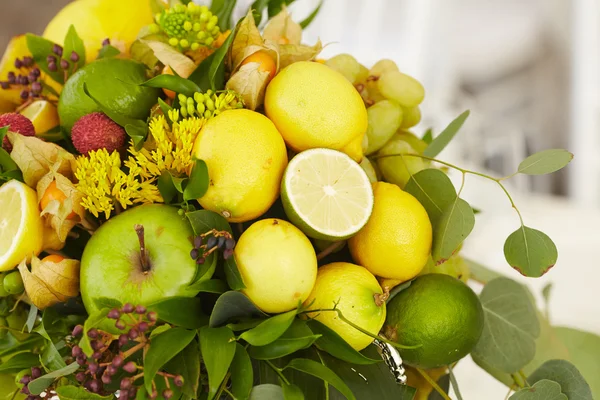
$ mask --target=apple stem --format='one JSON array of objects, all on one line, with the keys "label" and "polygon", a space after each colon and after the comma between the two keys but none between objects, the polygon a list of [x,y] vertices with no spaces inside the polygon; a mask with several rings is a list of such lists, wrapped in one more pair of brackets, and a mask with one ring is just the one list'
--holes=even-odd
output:
[{"label": "apple stem", "polygon": [[144,227],[140,224],[136,224],[134,227],[138,237],[140,245],[140,258],[142,270],[146,274],[151,268],[145,244],[144,231]]}]

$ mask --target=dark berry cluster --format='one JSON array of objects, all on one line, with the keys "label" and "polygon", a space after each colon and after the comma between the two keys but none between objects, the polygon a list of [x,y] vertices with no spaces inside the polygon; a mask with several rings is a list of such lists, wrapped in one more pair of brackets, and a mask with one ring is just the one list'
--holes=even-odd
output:
[{"label": "dark berry cluster", "polygon": [[198,264],[203,264],[208,256],[217,251],[222,251],[224,259],[228,259],[232,254],[236,243],[231,234],[226,231],[220,231],[213,229],[203,234],[195,237],[193,241],[194,248],[191,250],[190,255]]},{"label": "dark berry cluster", "polygon": [[[106,317],[115,320],[115,327],[124,332],[119,335],[113,335],[98,329],[90,329],[87,333],[93,353],[89,358],[77,344],[72,347],[72,356],[82,368],[76,373],[75,377],[90,393],[105,394],[105,386],[113,384],[113,380],[117,375],[120,380],[117,385],[120,391],[120,400],[134,399],[143,380],[143,368],[139,366],[132,360],[139,351],[146,349],[150,346],[149,331],[156,324],[158,317],[155,312],[148,312],[145,306],[139,305],[135,306],[128,303],[122,307],[110,310]],[[170,380],[177,386],[183,386],[183,377],[162,372],[156,374],[165,379],[167,387],[161,395],[167,400],[174,395],[170,387]],[[83,327],[79,325],[73,330],[72,335],[76,337],[83,335]],[[152,399],[159,397],[153,382],[153,393],[149,394]]]},{"label": "dark berry cluster", "polygon": [[43,398],[36,395],[32,395],[29,390],[27,386],[30,382],[42,376],[42,369],[38,367],[34,367],[29,370],[25,370],[20,372],[16,377],[16,383],[20,386],[22,386],[21,393],[27,395],[26,400],[40,400]]},{"label": "dark berry cluster", "polygon": [[41,73],[40,69],[36,66],[32,57],[26,56],[21,59],[16,58],[14,62],[14,67],[18,70],[18,74],[13,71],[8,73],[6,81],[0,81],[0,87],[5,90],[17,88],[21,89],[20,95],[22,100],[26,100],[30,98],[36,98],[41,96],[43,88],[42,84],[39,80]]},{"label": "dark berry cluster", "polygon": [[60,70],[64,72],[66,80],[69,75],[75,72],[76,64],[80,61],[80,56],[77,52],[73,51],[68,55],[68,59],[65,57],[63,57],[63,48],[55,43],[52,50],[52,54],[48,55],[46,59],[49,71],[55,72]]}]

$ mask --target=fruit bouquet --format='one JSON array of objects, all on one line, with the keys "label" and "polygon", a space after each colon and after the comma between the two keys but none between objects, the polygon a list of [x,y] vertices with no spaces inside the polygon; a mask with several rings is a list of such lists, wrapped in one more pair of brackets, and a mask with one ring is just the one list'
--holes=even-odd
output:
[{"label": "fruit bouquet", "polygon": [[[467,175],[477,175],[496,182],[522,221],[503,246],[508,264],[526,277],[540,277],[557,262],[557,248],[546,234],[527,226],[503,183],[515,174],[549,174],[567,165],[573,156],[565,150],[546,150],[528,157],[511,176],[499,178],[459,167],[436,158],[465,122],[468,110],[439,132],[418,132],[424,88],[387,59],[367,68],[345,53],[326,60],[319,57],[322,43],[302,43],[302,29],[316,17],[319,7],[300,24],[289,14],[284,0],[256,1],[240,21],[231,21],[235,1],[215,0],[208,6],[187,1],[77,0],[57,14],[41,36],[28,34],[12,38],[0,66],[0,399],[340,399],[437,399],[462,398],[452,369],[468,354],[486,371],[508,386],[511,399],[591,399],[598,386],[587,354],[575,352],[580,341],[598,341],[594,334],[552,327],[525,287],[459,255],[462,244],[474,227],[476,211],[460,197]],[[447,174],[450,169],[462,174],[462,182],[457,191]],[[484,285],[479,296],[466,284],[470,281]]]}]

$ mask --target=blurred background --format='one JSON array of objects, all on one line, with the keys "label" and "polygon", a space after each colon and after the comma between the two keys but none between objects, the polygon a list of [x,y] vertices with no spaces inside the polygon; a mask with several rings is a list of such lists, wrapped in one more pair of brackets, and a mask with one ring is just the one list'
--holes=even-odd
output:
[{"label": "blurred background", "polygon": [[[507,183],[527,225],[544,231],[554,240],[559,250],[557,266],[540,279],[526,279],[507,266],[503,253],[503,244],[506,237],[518,227],[518,218],[507,199],[495,183],[468,175],[463,197],[483,212],[477,216],[477,223],[463,250],[465,255],[529,286],[542,307],[541,289],[549,284],[554,285],[549,302],[551,323],[600,333],[600,302],[593,300],[600,273],[597,251],[600,246],[600,74],[600,0],[325,0],[320,13],[304,35],[304,41],[312,45],[319,37],[327,46],[320,57],[326,58],[339,53],[350,53],[368,68],[382,57],[394,60],[402,70],[424,83],[427,94],[423,106],[423,121],[412,131],[421,136],[429,126],[437,133],[462,111],[470,109],[472,114],[453,143],[439,158],[499,177],[513,174],[521,160],[540,149],[565,148],[576,154],[573,162],[560,173],[543,176],[516,176]],[[0,27],[0,48],[4,47],[12,35],[27,32],[41,33],[46,23],[69,0],[2,0],[2,23]],[[456,370],[465,399],[498,398],[497,394],[506,394],[506,388],[478,368],[467,357]],[[319,4],[319,0],[298,0],[289,8],[297,21],[303,20]],[[238,16],[253,2],[240,0]]]}]

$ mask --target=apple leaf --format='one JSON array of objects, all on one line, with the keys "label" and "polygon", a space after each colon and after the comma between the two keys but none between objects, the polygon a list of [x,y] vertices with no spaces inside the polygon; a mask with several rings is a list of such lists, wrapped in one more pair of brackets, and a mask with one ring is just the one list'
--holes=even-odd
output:
[{"label": "apple leaf", "polygon": [[115,299],[104,297],[99,297],[101,298],[96,298],[92,300],[95,305],[98,309],[107,308],[119,308],[123,305],[122,304],[121,302]]},{"label": "apple leaf", "polygon": [[208,189],[209,185],[209,176],[208,169],[206,163],[202,160],[196,160],[194,165],[188,182],[183,192],[183,196],[184,200],[192,200],[201,198],[205,194]]},{"label": "apple leaf", "polygon": [[178,327],[174,327],[156,336],[152,339],[152,343],[145,355],[144,360],[144,385],[147,391],[152,392],[152,383],[157,372],[169,361],[183,350],[195,337],[197,333],[195,330],[189,330]]},{"label": "apple leaf", "polygon": [[247,296],[240,292],[236,291],[228,291],[220,296],[217,300],[210,316],[209,327],[216,327],[224,325],[230,322],[235,322],[243,320],[247,320],[253,318],[260,318],[266,316]]},{"label": "apple leaf", "polygon": [[328,367],[318,362],[309,359],[301,358],[294,358],[282,369],[292,369],[309,374],[321,379],[334,387],[349,400],[355,400],[356,398],[353,393],[343,380],[338,376]]},{"label": "apple leaf", "polygon": [[224,217],[214,212],[206,210],[200,210],[196,211],[188,212],[185,214],[189,221],[196,236],[203,234],[213,229],[220,231],[226,231],[232,234],[231,226]]},{"label": "apple leaf", "polygon": [[15,373],[27,368],[31,368],[39,364],[39,357],[32,353],[20,353],[15,355],[8,360],[0,364],[0,373]]},{"label": "apple leaf", "polygon": [[242,339],[254,346],[264,346],[274,341],[278,338],[289,328],[297,314],[297,309],[268,318],[256,327],[244,332],[240,335],[240,339]]},{"label": "apple leaf", "polygon": [[196,329],[201,327],[207,325],[207,318],[202,310],[201,303],[201,299],[196,297],[172,297],[150,304],[147,308],[152,311],[154,311],[158,314],[158,318],[163,321],[171,324],[190,329]]},{"label": "apple leaf", "polygon": [[84,67],[86,62],[86,49],[82,39],[78,35],[74,26],[75,25],[70,25],[64,40],[63,51],[63,58],[68,60],[73,52],[79,56],[79,60],[77,61],[75,69],[70,69],[71,73],[72,73],[77,69]]},{"label": "apple leaf", "polygon": [[302,320],[296,318],[288,329],[276,340],[264,346],[250,346],[248,350],[251,357],[255,359],[264,360],[268,360],[280,358],[311,346],[321,335],[313,333],[308,326],[306,321]]},{"label": "apple leaf", "polygon": [[175,375],[182,375],[184,379],[184,383],[181,389],[183,393],[191,398],[195,397],[198,391],[200,375],[200,351],[198,341],[194,339],[188,344],[186,348],[166,364],[164,370]]},{"label": "apple leaf", "polygon": [[241,344],[237,343],[234,357],[231,366],[231,383],[232,385],[231,392],[236,399],[248,399],[254,380],[252,364],[251,360],[245,348]]},{"label": "apple leaf", "polygon": [[209,384],[209,398],[213,398],[217,392],[219,387],[225,376],[233,360],[236,350],[236,341],[233,333],[228,327],[213,328],[206,326],[200,329],[200,344],[203,360],[207,371]]},{"label": "apple leaf", "polygon": [[60,400],[110,400],[114,399],[114,395],[110,394],[111,395],[103,396],[98,394],[92,393],[80,386],[67,385],[69,386],[61,386],[56,388],[56,392]]},{"label": "apple leaf", "polygon": [[98,54],[97,59],[108,58],[116,57],[117,56],[121,53],[120,50],[115,47],[111,45],[104,45],[100,50]]}]

